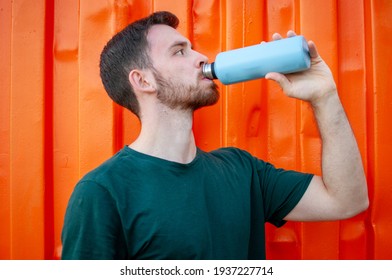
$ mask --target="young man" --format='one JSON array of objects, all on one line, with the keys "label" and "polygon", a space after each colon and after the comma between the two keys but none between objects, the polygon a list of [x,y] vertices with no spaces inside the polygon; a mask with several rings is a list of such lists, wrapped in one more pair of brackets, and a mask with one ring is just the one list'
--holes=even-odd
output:
[{"label": "young man", "polygon": [[[193,50],[190,41],[176,31],[178,20],[173,14],[166,12],[157,12],[130,25],[111,39],[101,54],[101,75],[106,91],[113,100],[136,114],[141,122],[141,132],[137,139],[100,166],[88,174],[77,184],[68,206],[62,235],[63,247],[62,259],[265,259],[265,243],[264,223],[268,222],[281,227],[287,220],[298,221],[318,221],[344,219],[354,216],[368,207],[367,187],[359,151],[351,129],[339,99],[331,72],[319,55],[313,42],[308,42],[312,63],[310,70],[288,76],[270,72],[265,78],[278,82],[288,96],[308,101],[313,108],[323,142],[322,155],[322,177],[279,169],[237,148],[223,148],[207,153],[196,147],[192,130],[193,112],[198,108],[216,103],[219,97],[216,85],[201,75],[202,65],[207,62],[207,57]],[[273,40],[281,39],[280,34],[274,34]],[[291,30],[287,36],[296,35]]]}]

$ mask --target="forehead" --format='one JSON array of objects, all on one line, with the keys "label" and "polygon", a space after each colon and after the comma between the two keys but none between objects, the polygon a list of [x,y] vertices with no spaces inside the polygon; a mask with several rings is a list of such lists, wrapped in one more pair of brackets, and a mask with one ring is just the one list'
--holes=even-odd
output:
[{"label": "forehead", "polygon": [[184,41],[189,42],[189,40],[182,35],[175,29],[169,26],[161,24],[157,24],[159,25],[153,25],[149,30],[147,36],[147,38],[151,51],[155,51],[157,50],[164,51],[168,49],[172,46],[174,42],[180,41]]}]

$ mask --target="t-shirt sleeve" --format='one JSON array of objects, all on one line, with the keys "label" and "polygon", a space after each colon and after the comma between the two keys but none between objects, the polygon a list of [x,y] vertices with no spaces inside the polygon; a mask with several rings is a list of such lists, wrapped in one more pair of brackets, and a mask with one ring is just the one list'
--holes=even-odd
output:
[{"label": "t-shirt sleeve", "polygon": [[313,175],[290,170],[278,169],[271,164],[262,161],[258,161],[258,171],[264,205],[264,209],[266,222],[270,222],[276,226],[281,226],[285,223],[284,218],[298,203],[304,194],[308,187]]},{"label": "t-shirt sleeve", "polygon": [[66,212],[62,234],[62,240],[63,246],[62,255],[62,259],[86,259],[90,260],[101,259],[114,259],[119,258],[117,249],[119,240],[120,220],[113,200],[108,191],[99,185],[91,181],[81,181],[76,187],[70,199]]}]

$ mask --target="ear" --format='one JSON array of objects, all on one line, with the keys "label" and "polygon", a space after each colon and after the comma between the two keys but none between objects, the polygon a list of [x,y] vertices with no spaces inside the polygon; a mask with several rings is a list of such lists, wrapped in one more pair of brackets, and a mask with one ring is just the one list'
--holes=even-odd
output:
[{"label": "ear", "polygon": [[144,71],[136,69],[133,69],[129,74],[129,80],[131,84],[135,91],[151,93],[155,91],[155,87],[153,83],[153,79],[151,75],[149,75]]}]

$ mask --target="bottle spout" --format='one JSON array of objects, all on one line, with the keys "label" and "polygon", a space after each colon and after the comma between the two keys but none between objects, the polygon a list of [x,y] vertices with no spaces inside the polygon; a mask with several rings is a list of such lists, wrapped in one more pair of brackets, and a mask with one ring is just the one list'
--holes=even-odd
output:
[{"label": "bottle spout", "polygon": [[212,80],[213,79],[217,79],[216,74],[215,76],[214,66],[214,62],[210,64],[208,63],[206,63],[202,65],[202,72],[203,76],[207,78]]}]

